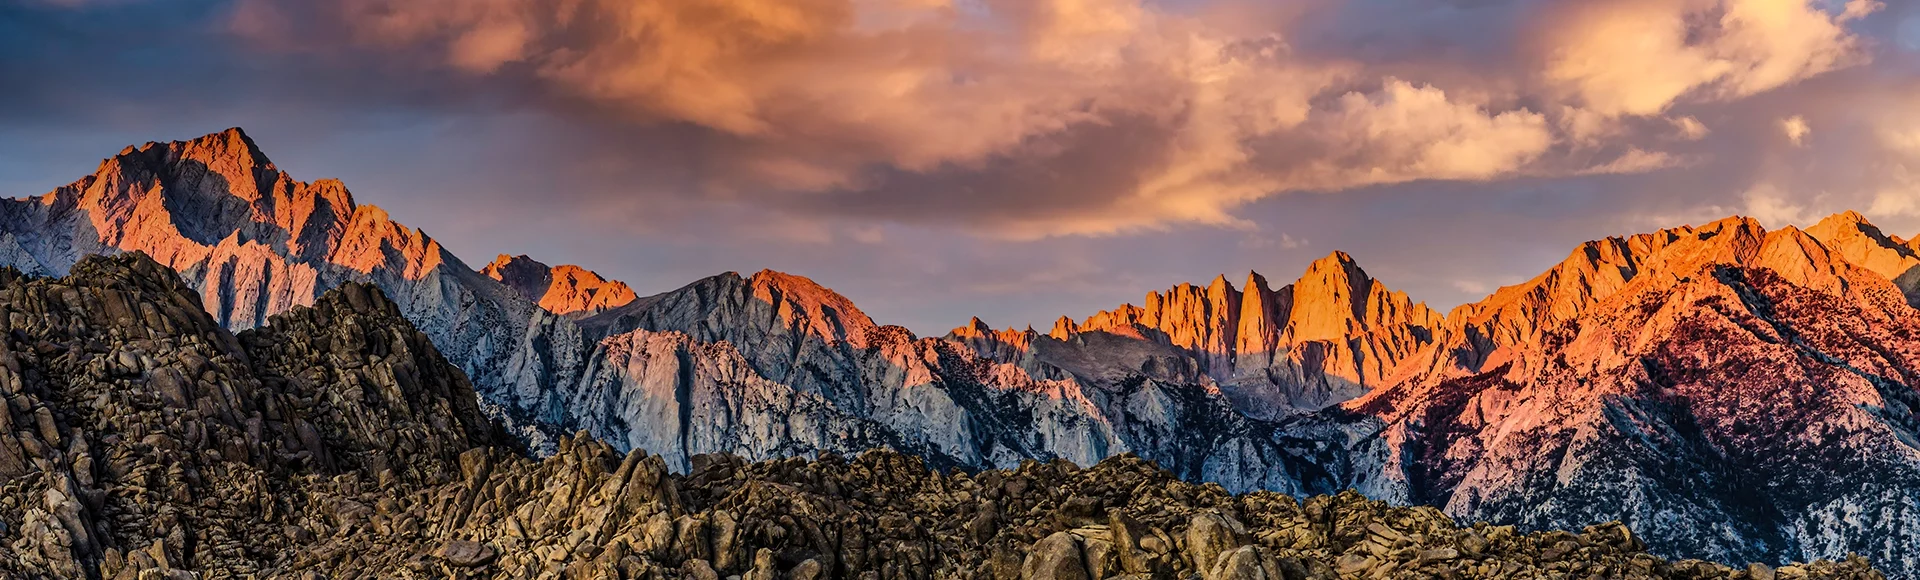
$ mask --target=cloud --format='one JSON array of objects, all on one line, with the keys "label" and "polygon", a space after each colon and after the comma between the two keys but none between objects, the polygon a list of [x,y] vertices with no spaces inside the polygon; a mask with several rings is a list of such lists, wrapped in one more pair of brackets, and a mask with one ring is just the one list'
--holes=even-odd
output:
[{"label": "cloud", "polygon": [[1817,212],[1808,204],[1789,193],[1770,183],[1762,183],[1748,190],[1744,197],[1745,205],[1742,213],[1759,221],[1771,228],[1777,228],[1789,225],[1809,225],[1818,219]]},{"label": "cloud", "polygon": [[1642,173],[1686,165],[1686,161],[1667,152],[1643,150],[1637,147],[1629,147],[1625,152],[1607,163],[1591,167],[1578,172],[1583,175],[1600,175]]},{"label": "cloud", "polygon": [[[1152,288],[1256,268],[1280,281],[1326,251],[1347,250],[1390,285],[1443,308],[1544,270],[1581,241],[1755,212],[1774,220],[1814,219],[1844,209],[1864,210],[1889,232],[1920,233],[1920,126],[1917,3],[1777,2],[1831,41],[1807,50],[1781,36],[1729,33],[1727,1],[1513,0],[834,1],[364,0],[90,0],[74,7],[0,2],[0,135],[0,181],[22,196],[65,184],[123,145],[242,125],[296,178],[343,177],[359,198],[433,234],[463,256],[524,252],[591,267],[657,293],[717,271],[770,267],[807,274],[846,292],[879,319],[938,333],[977,313],[1016,326],[1110,307]],[[1548,74],[1560,47],[1588,43],[1578,11],[1623,5],[1658,23],[1684,12],[1687,31],[1638,61],[1598,61],[1629,86],[1678,74],[1677,89],[1653,92],[1643,115],[1603,106],[1605,90]],[[1779,122],[1797,114],[1821,134],[1794,147]],[[1728,64],[1718,77],[1681,74],[1689,54]],[[1735,37],[1767,42],[1766,50],[1741,48]]]},{"label": "cloud", "polygon": [[1563,3],[1537,32],[1546,51],[1543,78],[1589,111],[1608,117],[1656,115],[1682,100],[1725,101],[1774,89],[1829,71],[1866,62],[1860,40],[1843,26],[1880,8],[1877,4],[1858,0],[1848,3],[1841,14],[1829,13],[1804,0],[1595,0]]},{"label": "cloud", "polygon": [[1811,129],[1803,116],[1795,115],[1783,119],[1779,122],[1782,132],[1794,146],[1803,146],[1805,138],[1810,135]]},{"label": "cloud", "polygon": [[1706,137],[1712,131],[1697,119],[1691,116],[1683,116],[1671,120],[1680,137],[1685,140],[1697,141]]},{"label": "cloud", "polygon": [[[1127,232],[1190,223],[1245,226],[1232,212],[1251,201],[1290,191],[1329,190],[1429,179],[1477,181],[1514,173],[1546,153],[1556,139],[1544,116],[1516,105],[1516,98],[1393,78],[1349,59],[1299,55],[1282,31],[1240,35],[1142,0],[691,0],[673,2],[490,0],[454,1],[342,0],[328,3],[243,0],[232,29],[264,46],[337,58],[364,52],[384,65],[439,70],[509,85],[522,101],[622,131],[689,131],[689,146],[703,149],[694,194],[840,216],[854,201],[902,195],[921,204],[871,203],[864,209],[889,208],[884,218],[905,223],[942,223],[992,235],[1022,238]],[[941,190],[1012,208],[927,199]],[[925,183],[958,175],[973,180],[967,189]],[[977,174],[1031,166],[1030,178]],[[1088,135],[1157,140],[1142,144],[1102,142]],[[1059,175],[1063,171],[1118,172],[1111,176]]]},{"label": "cloud", "polygon": [[1283,232],[1277,237],[1252,232],[1239,239],[1237,246],[1243,249],[1273,249],[1290,250],[1308,247],[1308,240],[1298,238]]},{"label": "cloud", "polygon": [[1903,187],[1890,187],[1877,193],[1868,206],[1867,213],[1876,216],[1920,216],[1920,183],[1909,182]]},{"label": "cloud", "polygon": [[[1420,86],[1390,78],[1382,90],[1373,94],[1349,93],[1341,97],[1321,128],[1335,152],[1333,166],[1325,167],[1324,188],[1333,189],[1365,184],[1390,183],[1421,179],[1483,180],[1508,173],[1543,154],[1554,140],[1544,116],[1524,109],[1492,113],[1479,106],[1449,100],[1445,92],[1430,86]],[[1341,171],[1347,168],[1358,168],[1356,173]]]}]

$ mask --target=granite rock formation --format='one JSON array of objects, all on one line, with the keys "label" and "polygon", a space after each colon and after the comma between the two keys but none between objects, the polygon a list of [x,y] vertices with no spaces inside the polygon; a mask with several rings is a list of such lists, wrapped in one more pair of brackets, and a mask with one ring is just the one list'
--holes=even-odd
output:
[{"label": "granite rock formation", "polygon": [[509,256],[503,254],[479,271],[483,274],[500,282],[551,313],[579,318],[592,315],[632,302],[637,296],[625,283],[606,279],[596,273],[574,265],[548,266],[525,255]]},{"label": "granite rock formation", "polygon": [[978,319],[951,332],[947,338],[969,344],[978,354],[1043,374],[1063,372],[1089,383],[1108,384],[1141,376],[1213,386],[1223,391],[1242,414],[1265,421],[1315,410],[1354,398],[1388,382],[1402,363],[1432,341],[1442,316],[1372,278],[1346,253],[1336,252],[1313,263],[1298,281],[1273,290],[1259,273],[1251,273],[1244,288],[1236,288],[1221,275],[1205,288],[1187,284],[1148,294],[1143,306],[1124,305],[1078,322],[1062,317],[1048,334],[992,330]]},{"label": "granite rock formation", "polygon": [[1403,381],[1291,426],[1306,432],[1331,424],[1350,441],[1352,472],[1340,479],[1374,498],[1437,506],[1453,516],[1538,527],[1573,521],[1623,520],[1664,553],[1776,561],[1862,554],[1901,578],[1920,571],[1913,546],[1920,545],[1920,446],[1914,432],[1920,425],[1920,318],[1899,287],[1876,270],[1849,262],[1847,245],[1831,250],[1814,231],[1766,230],[1750,219],[1728,219],[1713,224],[1591,244],[1548,275],[1461,310],[1442,335],[1434,380]]},{"label": "granite rock formation", "polygon": [[481,413],[471,385],[376,287],[350,283],[238,337],[219,327],[175,274],[138,253],[79,261],[65,279],[31,278],[0,269],[0,389],[7,391],[0,417],[0,576],[102,579],[227,577],[562,578],[940,578],[1069,579],[1196,577],[1211,580],[1378,578],[1388,577],[1881,578],[1864,560],[1739,567],[1652,557],[1628,527],[1610,522],[1575,531],[1524,533],[1508,526],[1459,526],[1436,509],[1394,507],[1350,493],[1301,499],[1268,491],[1234,496],[1217,485],[1188,483],[1129,454],[1083,469],[1066,462],[1026,462],[1013,470],[931,472],[919,458],[888,451],[753,463],[725,454],[695,455],[680,475],[660,456],[619,450],[585,436],[563,438],[544,461],[519,455]]},{"label": "granite rock formation", "polygon": [[[219,324],[235,331],[265,325],[271,316],[314,302],[321,293],[352,281],[379,286],[435,345],[488,392],[516,386],[508,365],[528,344],[529,325],[546,315],[537,305],[467,266],[424,233],[394,221],[378,207],[357,204],[342,183],[332,180],[300,182],[278,169],[240,129],[231,129],[192,140],[129,147],[101,163],[94,173],[39,197],[0,200],[0,259],[23,272],[63,275],[84,256],[138,251],[179,272]],[[518,410],[495,408],[493,412],[507,417]]]},{"label": "granite rock formation", "polygon": [[[294,182],[237,129],[199,139],[129,148],[88,177],[41,197],[0,201],[0,260],[26,274],[68,279],[20,281],[45,295],[13,315],[15,356],[33,360],[36,390],[57,375],[87,397],[10,399],[15,447],[0,445],[0,466],[81,475],[43,453],[104,463],[102,445],[160,457],[138,477],[178,472],[183,488],[136,480],[128,493],[164,493],[117,549],[123,565],[136,547],[155,560],[226,543],[207,522],[239,516],[197,504],[209,473],[233,481],[298,473],[288,497],[372,497],[364,487],[452,490],[451,453],[496,445],[502,436],[475,415],[508,422],[507,432],[542,455],[563,452],[560,434],[582,431],[612,458],[638,448],[667,472],[696,473],[719,452],[757,461],[850,455],[877,445],[917,455],[936,470],[1014,469],[1035,458],[1089,465],[1127,454],[1157,463],[1181,480],[1302,497],[1351,488],[1392,503],[1430,505],[1453,517],[1550,530],[1622,520],[1659,555],[1776,563],[1860,554],[1900,578],[1918,575],[1916,390],[1915,241],[1886,235],[1854,213],[1802,230],[1770,231],[1745,218],[1587,243],[1539,277],[1442,316],[1377,282],[1339,252],[1315,263],[1299,281],[1274,289],[1256,274],[1240,289],[1221,278],[1204,287],[1183,285],[1081,321],[1062,319],[1049,332],[996,330],[977,320],[940,339],[873,322],[847,299],[803,277],[771,272],[719,275],[658,296],[627,298],[618,283],[512,258],[475,272],[427,236],[354,201],[337,181]],[[48,287],[91,284],[112,269],[83,256],[139,252],[176,271],[181,283],[144,287],[157,313]],[[76,455],[68,434],[96,400],[126,416]],[[502,547],[468,537],[446,547],[444,561],[499,562]],[[126,363],[114,346],[125,336],[195,327],[194,338],[139,344]],[[92,542],[112,515],[96,500],[63,542]],[[97,396],[137,363],[150,395]],[[144,330],[89,319],[101,308],[138,315]],[[73,557],[81,569],[111,560],[104,544],[89,543]],[[499,457],[483,461],[527,473],[572,469]],[[166,442],[245,441],[210,455]],[[426,351],[445,352],[461,379],[434,371]],[[271,528],[221,528],[277,547]],[[408,327],[352,336],[354,319]],[[1085,536],[1046,540],[1054,553],[1091,545]],[[544,502],[519,486],[488,497]],[[479,397],[468,404],[450,385],[468,378]],[[45,505],[36,531],[68,516]],[[183,367],[149,376],[145,357]],[[375,362],[353,367],[352,349],[374,353]],[[360,487],[324,487],[352,472]],[[71,486],[59,498],[93,497]],[[37,543],[18,553],[54,554]],[[259,509],[290,515],[290,504]]]},{"label": "granite rock formation", "polygon": [[1010,467],[1032,458],[1062,458],[1086,465],[1127,451],[1160,462],[1184,478],[1225,482],[1231,489],[1319,490],[1330,484],[1289,442],[1273,436],[1271,424],[1239,415],[1219,392],[1202,385],[1145,378],[1108,384],[1088,384],[1057,370],[1038,372],[989,359],[954,341],[916,337],[903,328],[877,324],[845,298],[805,278],[765,270],[748,277],[724,273],[670,293],[644,298],[577,323],[594,340],[588,370],[575,382],[557,382],[552,389],[511,394],[502,402],[517,408],[550,410],[534,418],[544,423],[582,430],[624,448],[653,449],[674,468],[685,469],[693,455],[725,451],[758,460],[830,452],[851,453],[877,443],[921,455],[940,467]]}]

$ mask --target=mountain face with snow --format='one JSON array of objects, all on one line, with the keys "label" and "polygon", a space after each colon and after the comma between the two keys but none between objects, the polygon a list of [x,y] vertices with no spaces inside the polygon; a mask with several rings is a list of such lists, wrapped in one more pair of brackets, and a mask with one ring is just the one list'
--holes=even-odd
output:
[{"label": "mountain face with snow", "polygon": [[248,329],[351,281],[376,285],[471,381],[490,411],[538,449],[558,433],[584,431],[621,449],[647,449],[681,472],[701,453],[726,451],[757,460],[886,446],[918,454],[938,467],[1011,467],[1026,459],[1064,458],[1082,464],[1133,452],[1186,479],[1299,494],[1354,488],[1379,499],[1437,507],[1456,517],[1544,528],[1573,528],[1620,518],[1664,556],[1784,562],[1859,553],[1901,578],[1920,573],[1920,421],[1920,240],[1884,234],[1859,214],[1841,214],[1810,228],[1770,231],[1745,218],[1590,242],[1538,277],[1442,315],[1371,277],[1351,257],[1337,251],[1278,289],[1257,273],[1238,288],[1221,277],[1204,286],[1184,284],[1082,319],[1062,318],[1048,331],[995,329],[977,319],[937,339],[874,321],[844,297],[804,277],[778,273],[722,274],[646,298],[587,269],[506,256],[476,271],[424,234],[355,201],[339,181],[299,182],[277,169],[243,133],[234,129],[196,140],[130,147],[75,183],[37,197],[0,201],[0,263],[36,275],[64,275],[85,255],[139,251],[176,270],[219,325]]}]

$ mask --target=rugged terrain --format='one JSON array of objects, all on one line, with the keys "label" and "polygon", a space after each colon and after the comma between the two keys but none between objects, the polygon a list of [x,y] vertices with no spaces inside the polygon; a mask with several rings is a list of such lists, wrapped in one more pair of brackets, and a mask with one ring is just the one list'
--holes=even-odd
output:
[{"label": "rugged terrain", "polygon": [[102,163],[94,174],[40,197],[0,201],[0,258],[27,273],[63,274],[85,254],[141,251],[180,273],[223,327],[242,331],[350,281],[373,284],[392,296],[403,314],[472,379],[486,409],[536,449],[551,451],[556,435],[582,429],[623,449],[647,447],[683,471],[691,455],[722,450],[761,460],[826,451],[852,453],[879,443],[925,456],[939,465],[1006,468],[1028,458],[1064,458],[1086,464],[1128,451],[1162,462],[1184,478],[1220,482],[1232,489],[1309,490],[1312,467],[1271,436],[1271,425],[1238,413],[1217,388],[1168,375],[1090,384],[1058,369],[1026,369],[986,359],[966,347],[874,323],[846,299],[802,277],[767,271],[748,277],[725,273],[660,296],[630,299],[625,286],[581,269],[510,257],[474,271],[424,233],[395,222],[377,207],[358,205],[339,181],[299,182],[278,169],[243,131],[233,129],[192,140],[132,146]]},{"label": "rugged terrain", "polygon": [[566,316],[585,317],[627,304],[636,299],[635,293],[623,282],[607,280],[596,273],[574,265],[549,266],[524,255],[515,256],[499,255],[495,261],[480,269],[480,273],[505,285],[526,299],[534,302],[547,311]]},{"label": "rugged terrain", "polygon": [[1126,454],[1156,463],[1181,480],[1302,497],[1350,489],[1397,505],[1429,505],[1456,519],[1567,530],[1619,519],[1662,556],[1777,563],[1860,554],[1899,578],[1920,575],[1920,425],[1912,411],[1920,402],[1920,239],[1887,235],[1851,211],[1805,229],[1768,230],[1745,218],[1588,242],[1538,277],[1442,315],[1368,275],[1353,257],[1336,251],[1277,289],[1256,272],[1238,289],[1225,278],[1151,293],[1143,303],[1058,321],[1050,331],[995,329],[977,319],[938,339],[874,321],[846,298],[807,278],[776,272],[719,275],[645,298],[586,269],[509,256],[474,271],[425,234],[355,201],[338,181],[298,182],[277,169],[238,129],[191,140],[127,148],[86,178],[40,197],[0,201],[0,262],[31,274],[66,275],[85,255],[140,251],[176,270],[218,327],[258,336],[297,332],[270,317],[319,303],[329,288],[392,296],[392,307],[471,381],[477,409],[540,454],[556,453],[563,433],[581,432],[619,453],[644,448],[670,473],[696,473],[700,455],[726,453],[751,461],[854,454],[879,446],[919,456],[932,469],[1013,469],[1032,459],[1090,465]]},{"label": "rugged terrain", "polygon": [[1628,528],[1611,522],[1572,532],[1529,533],[1484,524],[1462,527],[1436,509],[1394,507],[1350,493],[1302,498],[1268,492],[1233,495],[1218,485],[1188,483],[1129,454],[1083,469],[1066,462],[1026,462],[1012,470],[933,472],[918,458],[887,451],[752,463],[730,455],[696,455],[678,475],[662,456],[620,451],[590,438],[563,438],[543,461],[521,456],[482,413],[470,384],[375,286],[347,284],[237,336],[220,327],[177,275],[141,254],[82,259],[66,278],[35,278],[0,269],[0,390],[0,482],[0,576],[33,578],[352,577],[643,578],[1155,578],[1258,579],[1433,577],[1879,578],[1865,560],[1733,567],[1652,557]]},{"label": "rugged terrain", "polygon": [[1098,313],[1079,323],[1062,316],[1049,333],[992,330],[978,319],[949,333],[948,338],[965,342],[985,356],[1018,364],[1032,372],[1044,374],[1062,371],[1094,382],[1111,383],[1142,375],[1175,382],[1217,385],[1243,415],[1268,420],[1313,411],[1354,398],[1386,383],[1399,364],[1432,342],[1441,314],[1374,280],[1347,253],[1336,252],[1312,264],[1298,281],[1273,290],[1261,274],[1251,272],[1244,288],[1236,289],[1223,275],[1204,288],[1186,284],[1146,295],[1143,306],[1126,305]]}]

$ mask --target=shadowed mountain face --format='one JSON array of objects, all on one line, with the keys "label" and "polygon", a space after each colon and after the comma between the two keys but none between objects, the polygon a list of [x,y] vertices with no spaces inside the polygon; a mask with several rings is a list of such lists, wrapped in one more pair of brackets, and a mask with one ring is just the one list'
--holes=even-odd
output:
[{"label": "shadowed mountain face", "polygon": [[234,335],[217,325],[175,273],[141,254],[83,259],[62,279],[27,279],[0,270],[0,306],[10,330],[0,345],[0,386],[8,402],[0,412],[0,474],[7,549],[0,549],[0,574],[11,577],[136,578],[144,571],[197,568],[242,575],[302,540],[288,529],[320,526],[304,485],[333,478],[394,487],[430,485],[458,477],[463,451],[509,441],[481,412],[471,386],[376,288],[350,283],[306,306],[275,317],[270,327]]},{"label": "shadowed mountain face", "polygon": [[[1858,552],[1903,575],[1915,572],[1914,546],[1920,545],[1920,458],[1914,410],[1920,399],[1920,317],[1893,283],[1796,228],[1768,232],[1752,221],[1734,219],[1686,230],[1668,230],[1621,259],[1634,265],[1623,282],[1592,297],[1587,307],[1560,310],[1561,321],[1479,343],[1489,362],[1474,375],[1406,382],[1370,393],[1321,418],[1371,435],[1354,446],[1355,452],[1379,458],[1383,476],[1360,485],[1374,496],[1438,506],[1455,515],[1538,526],[1597,518],[1621,518],[1656,545],[1676,553],[1789,560]],[[1496,315],[1452,328],[1517,328]],[[1515,312],[1508,304],[1465,312]],[[1464,365],[1458,348],[1437,355]],[[1536,287],[1527,291],[1551,296],[1564,290]]]},{"label": "shadowed mountain face", "polygon": [[1215,389],[1186,381],[1140,380],[1090,386],[1059,372],[1036,374],[987,359],[947,341],[916,338],[904,329],[877,325],[844,298],[802,277],[766,272],[746,278],[727,273],[664,295],[634,299],[624,285],[573,267],[550,268],[525,258],[508,258],[475,272],[424,234],[392,221],[376,207],[356,205],[339,182],[300,183],[276,169],[238,129],[183,142],[146,144],[106,160],[94,175],[41,197],[0,202],[0,257],[25,271],[59,275],[86,254],[140,251],[177,270],[223,327],[243,330],[352,280],[376,285],[472,379],[491,411],[537,449],[552,450],[555,434],[581,429],[626,448],[647,447],[683,470],[698,452],[730,451],[761,459],[886,445],[923,454],[937,464],[978,468],[1014,465],[1025,458],[1066,458],[1086,464],[1130,450],[1174,466],[1182,477],[1219,481],[1235,489],[1304,490],[1315,472],[1268,435],[1272,426],[1238,415]]},{"label": "shadowed mountain face", "polygon": [[625,283],[607,280],[593,272],[574,265],[551,267],[523,255],[513,256],[501,255],[493,262],[482,268],[480,272],[512,289],[521,296],[536,303],[548,312],[577,318],[588,316],[627,304],[637,297]]},{"label": "shadowed mountain face", "polygon": [[538,306],[471,269],[422,232],[392,221],[380,207],[357,205],[339,181],[299,182],[277,169],[241,130],[232,129],[189,141],[147,144],[123,150],[88,176],[42,196],[0,202],[0,259],[26,273],[62,275],[85,255],[138,251],[179,272],[217,322],[234,331],[261,326],[272,316],[315,301],[322,292],[352,282],[372,283],[393,297],[400,310],[475,381],[492,391],[515,382],[510,366],[526,342],[529,323],[540,315]]},{"label": "shadowed mountain face", "polygon": [[[1029,462],[1016,470],[943,473],[893,451],[750,464],[732,455],[699,455],[677,476],[661,456],[621,451],[590,438],[562,439],[552,456],[539,461],[514,453],[481,413],[472,387],[376,287],[350,282],[237,337],[217,325],[175,273],[137,253],[84,259],[64,278],[29,278],[0,269],[0,390],[0,577],[85,579],[389,577],[446,578],[889,578],[948,577],[1044,579],[1134,577],[1325,580],[1392,573],[1546,576],[1578,572],[1622,578],[1751,578],[1747,570],[1697,561],[1670,562],[1647,554],[1631,531],[1616,523],[1534,534],[1482,523],[1462,527],[1434,509],[1395,507],[1350,493],[1296,499],[1269,493],[1230,495],[1217,486],[1184,482],[1136,456],[1115,456],[1085,470],[1067,462]],[[1864,580],[1881,577],[1863,559],[1782,567],[1785,578]]]},{"label": "shadowed mountain face", "polygon": [[[505,256],[479,272],[372,206],[357,206],[338,182],[299,183],[280,172],[236,129],[192,141],[131,147],[79,182],[36,198],[0,201],[0,260],[33,274],[66,274],[85,254],[139,251],[176,270],[218,326],[252,331],[261,350],[327,331],[325,318],[266,322],[335,288],[375,288],[468,378],[480,396],[475,404],[539,451],[557,451],[557,433],[583,431],[619,450],[648,449],[664,470],[697,471],[701,453],[727,452],[758,460],[855,452],[879,445],[915,454],[936,468],[1014,467],[1027,459],[1066,459],[1085,466],[1127,452],[1158,463],[1181,479],[1300,495],[1355,488],[1377,499],[1435,506],[1452,516],[1541,528],[1574,528],[1620,518],[1663,555],[1780,562],[1861,553],[1902,578],[1920,573],[1920,449],[1914,385],[1920,380],[1920,243],[1884,234],[1856,213],[1841,214],[1810,228],[1771,231],[1743,218],[1587,243],[1543,275],[1442,315],[1368,276],[1353,258],[1337,251],[1278,289],[1255,273],[1238,289],[1222,277],[1203,287],[1184,284],[1081,320],[1062,318],[1049,332],[994,330],[977,319],[939,339],[873,321],[848,299],[804,277],[774,272],[717,275],[664,294],[644,297],[580,268]],[[300,371],[259,369],[261,375],[305,382]],[[309,453],[311,462],[364,455]]]},{"label": "shadowed mountain face", "polygon": [[1350,256],[1337,252],[1312,264],[1297,282],[1273,290],[1259,273],[1251,273],[1243,291],[1220,277],[1204,288],[1187,284],[1147,295],[1143,307],[1129,304],[1093,315],[1081,323],[1063,316],[1046,335],[1029,331],[993,331],[978,319],[950,333],[947,338],[968,344],[978,352],[1043,374],[1053,367],[1092,382],[1121,382],[1135,376],[1151,376],[1165,380],[1206,384],[1222,390],[1242,414],[1267,420],[1319,409],[1360,395],[1385,383],[1401,362],[1430,343],[1442,316],[1368,276]]}]

